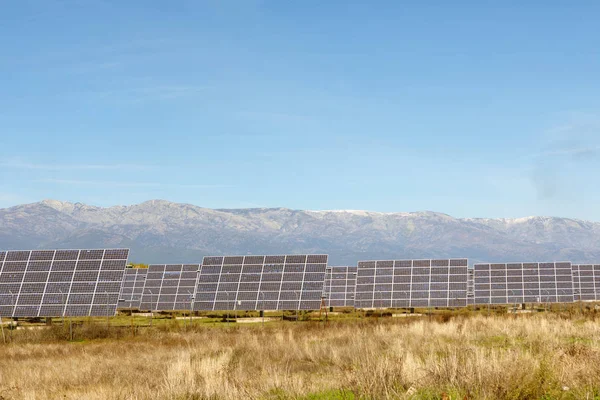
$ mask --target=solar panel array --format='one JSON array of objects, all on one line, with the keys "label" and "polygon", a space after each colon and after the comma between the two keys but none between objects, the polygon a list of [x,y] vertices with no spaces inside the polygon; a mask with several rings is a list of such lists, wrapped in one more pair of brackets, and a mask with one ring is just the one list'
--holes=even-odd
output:
[{"label": "solar panel array", "polygon": [[468,259],[360,261],[357,266],[327,266],[328,255],[233,256],[221,257],[205,257],[202,264],[150,265],[148,269],[125,269],[129,250],[125,249],[0,251],[0,317],[111,316],[120,308],[161,311],[190,310],[202,311],[225,310],[319,310],[324,295],[328,306],[366,308],[441,307],[463,307],[469,304],[499,304],[589,301],[600,301],[600,265],[573,265],[569,262],[541,263],[508,263],[476,264],[473,269],[468,269]]},{"label": "solar panel array", "polygon": [[145,282],[148,270],[145,268],[126,268],[119,297],[118,308],[121,309],[139,309]]},{"label": "solar panel array", "polygon": [[199,267],[199,264],[171,264],[163,265],[149,265],[141,302],[140,309],[146,310],[159,311],[190,310],[192,305]]},{"label": "solar panel array", "polygon": [[503,304],[526,303],[543,303],[574,302],[572,268],[570,262],[545,263],[475,264],[474,273],[475,304]]},{"label": "solar panel array", "polygon": [[278,256],[250,256],[204,257],[199,276],[194,305],[194,310],[293,310],[297,309],[310,310],[320,310],[328,255],[280,255]]},{"label": "solar panel array", "polygon": [[592,265],[586,264],[578,265],[572,265],[574,297],[574,301],[600,301],[600,265]]},{"label": "solar panel array", "polygon": [[463,307],[467,305],[467,271],[468,259],[445,259],[443,260],[404,260],[362,261],[358,263],[358,272],[356,285],[355,308],[389,308],[418,307]]},{"label": "solar panel array", "polygon": [[353,266],[333,266],[331,267],[327,267],[327,271],[325,281],[325,289],[327,305],[329,307],[354,307],[354,300],[356,283],[357,267]]},{"label": "solar panel array", "polygon": [[9,251],[0,253],[0,316],[9,317],[49,317],[72,316],[103,316],[115,314],[120,290],[129,250],[125,249],[95,250],[55,250]]}]

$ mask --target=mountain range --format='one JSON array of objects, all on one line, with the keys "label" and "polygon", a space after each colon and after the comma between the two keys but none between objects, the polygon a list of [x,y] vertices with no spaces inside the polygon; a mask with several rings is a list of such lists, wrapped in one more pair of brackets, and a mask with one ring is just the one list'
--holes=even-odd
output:
[{"label": "mountain range", "polygon": [[329,265],[355,265],[357,261],[373,259],[444,258],[468,257],[470,262],[547,261],[600,262],[600,223],[556,217],[533,217],[508,219],[455,218],[445,214],[433,212],[408,212],[388,213],[348,210],[320,211],[296,210],[282,208],[212,209],[160,200],[153,200],[130,206],[101,207],[53,200],[0,209],[0,249],[35,249],[124,247],[131,248],[130,261],[144,263],[200,263],[204,255],[220,255],[318,253],[329,254]]}]

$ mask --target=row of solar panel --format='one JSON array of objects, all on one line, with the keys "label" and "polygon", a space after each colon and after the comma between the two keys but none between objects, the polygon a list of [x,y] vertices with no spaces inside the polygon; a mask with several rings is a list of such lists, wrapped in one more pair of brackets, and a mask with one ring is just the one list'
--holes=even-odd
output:
[{"label": "row of solar panel", "polygon": [[255,310],[260,308],[267,309],[316,309],[320,308],[328,256],[320,255],[294,255],[292,256],[266,256],[206,257],[203,262],[207,261],[212,265],[150,265],[147,271],[127,271],[122,290],[119,305],[123,308],[138,308],[146,310],[209,310],[232,309]]},{"label": "row of solar panel", "polygon": [[[574,279],[579,268],[566,263],[478,264],[475,270],[467,270],[467,259],[455,260],[409,260],[362,262],[360,271],[357,267],[329,267],[325,276],[324,291],[327,306],[367,308],[390,307],[460,307],[470,304],[507,304],[521,302],[571,302],[575,300],[593,300],[597,298],[596,285],[592,282],[581,282],[579,291]],[[262,268],[247,269],[248,265],[243,266],[230,264],[226,274],[199,274],[195,296],[189,289],[187,295],[172,296],[177,293],[170,288],[156,296],[155,305],[161,309],[173,309],[169,304],[178,301],[180,309],[190,309],[193,297],[198,305],[193,307],[198,310],[227,309],[279,309],[283,307],[302,308],[297,295],[291,292],[301,289],[301,282],[285,282],[294,274],[284,275],[281,282],[271,283],[271,274],[260,274]],[[585,276],[593,277],[594,266],[584,266]],[[315,304],[310,307],[317,307],[317,293],[321,278],[315,280]],[[143,296],[143,288],[136,291],[140,300]],[[430,265],[426,273],[420,265]],[[141,303],[147,307],[151,302],[146,301]],[[443,269],[436,265],[447,265]],[[238,275],[230,276],[230,271]],[[456,268],[449,265],[461,265]]]},{"label": "row of solar panel", "polygon": [[108,315],[116,313],[117,305],[128,308],[145,308],[151,310],[176,310],[180,309],[217,310],[223,308],[257,309],[259,301],[262,307],[277,309],[316,309],[320,307],[327,263],[327,255],[242,256],[226,257],[208,257],[203,260],[204,268],[194,265],[152,265],[148,270],[132,269],[125,270],[128,253],[126,249],[95,250],[11,251],[0,253],[0,315],[13,317]]},{"label": "row of solar panel", "polygon": [[395,307],[459,307],[468,304],[503,304],[515,302],[571,302],[575,300],[597,300],[600,286],[600,266],[551,263],[476,264],[474,270],[468,270],[467,259],[426,260],[393,260],[360,262],[357,267],[327,267],[327,255],[250,256],[206,257],[202,265],[153,265],[148,269],[125,269],[128,253],[126,249],[100,250],[13,251],[0,253],[0,316],[112,315],[118,307],[154,310],[288,309],[319,309],[323,293],[331,306],[354,306],[358,308]]}]

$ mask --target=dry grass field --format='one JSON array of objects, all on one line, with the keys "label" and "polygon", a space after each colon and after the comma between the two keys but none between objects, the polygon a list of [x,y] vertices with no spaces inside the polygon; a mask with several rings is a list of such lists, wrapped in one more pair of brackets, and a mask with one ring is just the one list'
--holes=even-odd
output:
[{"label": "dry grass field", "polygon": [[184,328],[165,325],[142,329],[134,336],[126,329],[107,329],[100,324],[78,328],[79,341],[67,342],[62,327],[14,331],[11,342],[0,346],[0,399],[388,399],[600,399],[600,320],[593,315],[572,317],[541,313],[526,315],[460,315],[449,319],[433,318],[370,318],[333,322],[327,326],[314,322],[277,322],[263,326],[250,324],[213,327],[198,325]]}]

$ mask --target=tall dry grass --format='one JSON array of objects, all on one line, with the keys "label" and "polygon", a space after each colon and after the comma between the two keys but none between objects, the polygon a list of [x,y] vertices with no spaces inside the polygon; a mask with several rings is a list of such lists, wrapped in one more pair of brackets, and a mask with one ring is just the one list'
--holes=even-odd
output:
[{"label": "tall dry grass", "polygon": [[244,326],[228,328],[146,329],[134,337],[119,333],[105,334],[121,337],[89,340],[84,342],[65,342],[60,334],[32,331],[14,336],[12,344],[0,346],[0,399],[237,399],[246,398],[285,399],[289,398],[386,399],[596,399],[600,398],[600,321],[593,319],[567,319],[548,314],[525,316],[481,316],[453,318],[446,322],[424,319],[389,319],[372,322],[359,321],[331,324],[327,327],[309,323],[284,323],[272,326]]}]

